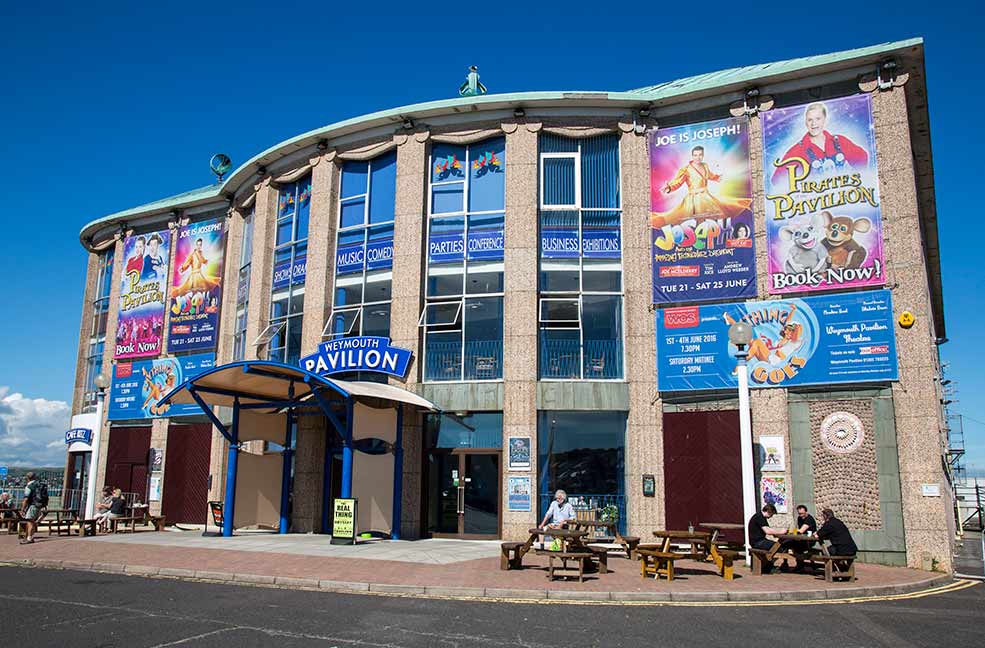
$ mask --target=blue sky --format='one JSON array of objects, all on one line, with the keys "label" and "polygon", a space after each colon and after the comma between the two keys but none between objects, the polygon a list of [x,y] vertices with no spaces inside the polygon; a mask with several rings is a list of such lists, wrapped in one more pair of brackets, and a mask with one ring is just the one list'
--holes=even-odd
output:
[{"label": "blue sky", "polygon": [[[623,90],[723,68],[841,50],[917,36],[925,38],[949,343],[943,348],[949,376],[958,387],[956,411],[964,414],[969,463],[985,470],[985,400],[973,395],[985,392],[979,325],[985,306],[977,235],[981,231],[970,218],[979,205],[979,155],[985,141],[973,117],[983,103],[981,3],[936,3],[928,14],[923,3],[893,2],[856,4],[845,17],[832,13],[840,4],[745,5],[733,3],[611,5],[573,0],[559,5],[511,3],[374,3],[365,14],[335,10],[335,3],[299,4],[279,2],[139,6],[147,3],[5,3],[0,12],[0,86],[5,90],[0,106],[4,234],[0,249],[0,276],[7,277],[4,316],[0,320],[0,416],[23,412],[16,420],[0,418],[0,424],[30,431],[56,401],[70,401],[86,258],[76,235],[89,219],[212,182],[207,160],[217,151],[227,152],[237,164],[283,139],[337,120],[395,106],[455,96],[469,65],[476,64],[490,92],[538,90]],[[57,445],[42,451],[58,457]]]}]

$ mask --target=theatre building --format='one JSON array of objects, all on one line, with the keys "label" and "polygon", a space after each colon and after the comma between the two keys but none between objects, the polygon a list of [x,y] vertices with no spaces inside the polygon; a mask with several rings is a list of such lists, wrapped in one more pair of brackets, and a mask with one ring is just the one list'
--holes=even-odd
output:
[{"label": "theatre building", "polygon": [[[743,521],[737,347],[728,340],[732,323],[746,321],[756,496],[778,506],[780,524],[792,522],[795,506],[830,507],[851,529],[866,561],[950,570],[953,521],[938,349],[945,332],[923,45],[917,40],[728,70],[626,91],[485,94],[473,75],[456,98],[382,110],[300,134],[226,170],[219,182],[92,220],[80,231],[88,262],[74,396],[75,423],[65,471],[69,487],[83,488],[91,450],[84,431],[99,427],[97,482],[132,492],[172,522],[205,523],[209,502],[235,500],[234,527],[267,527],[300,533],[328,532],[333,498],[359,499],[358,530],[396,537],[524,538],[560,487],[578,507],[599,509],[634,536],[713,521]],[[109,377],[102,422],[96,420],[99,374]]]}]

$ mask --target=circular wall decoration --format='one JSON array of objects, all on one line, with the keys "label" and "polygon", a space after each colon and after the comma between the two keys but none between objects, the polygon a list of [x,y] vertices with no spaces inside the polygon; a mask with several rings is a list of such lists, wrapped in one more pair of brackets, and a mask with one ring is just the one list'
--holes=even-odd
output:
[{"label": "circular wall decoration", "polygon": [[837,454],[850,454],[860,447],[864,439],[864,431],[862,422],[857,416],[849,412],[840,411],[828,415],[821,424],[820,431],[822,442],[827,449]]}]

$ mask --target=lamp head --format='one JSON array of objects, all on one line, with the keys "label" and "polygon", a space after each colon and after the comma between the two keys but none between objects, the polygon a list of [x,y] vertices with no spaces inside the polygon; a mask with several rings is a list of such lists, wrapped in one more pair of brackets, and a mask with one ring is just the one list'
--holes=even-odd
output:
[{"label": "lamp head", "polygon": [[738,320],[731,325],[728,330],[728,338],[731,343],[742,349],[749,345],[753,337],[753,331],[751,326],[744,321]]},{"label": "lamp head", "polygon": [[109,387],[110,383],[109,378],[105,374],[101,373],[95,377],[94,381],[95,385],[100,391],[104,390]]}]

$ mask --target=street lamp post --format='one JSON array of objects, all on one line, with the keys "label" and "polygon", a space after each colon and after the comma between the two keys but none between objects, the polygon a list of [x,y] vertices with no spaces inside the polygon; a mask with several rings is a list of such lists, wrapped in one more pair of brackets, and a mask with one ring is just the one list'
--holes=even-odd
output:
[{"label": "street lamp post", "polygon": [[739,401],[741,459],[742,473],[743,512],[745,521],[744,540],[747,566],[751,565],[751,558],[748,522],[755,513],[756,506],[754,465],[753,460],[753,441],[752,436],[747,363],[748,347],[752,340],[753,333],[752,327],[747,323],[740,320],[733,323],[728,330],[729,341],[737,347],[737,370]]},{"label": "street lamp post", "polygon": [[94,380],[97,391],[96,421],[91,440],[91,450],[86,493],[84,519],[93,519],[95,515],[95,508],[97,476],[100,448],[103,411],[106,390],[109,385],[109,380],[105,374],[100,373]]}]

